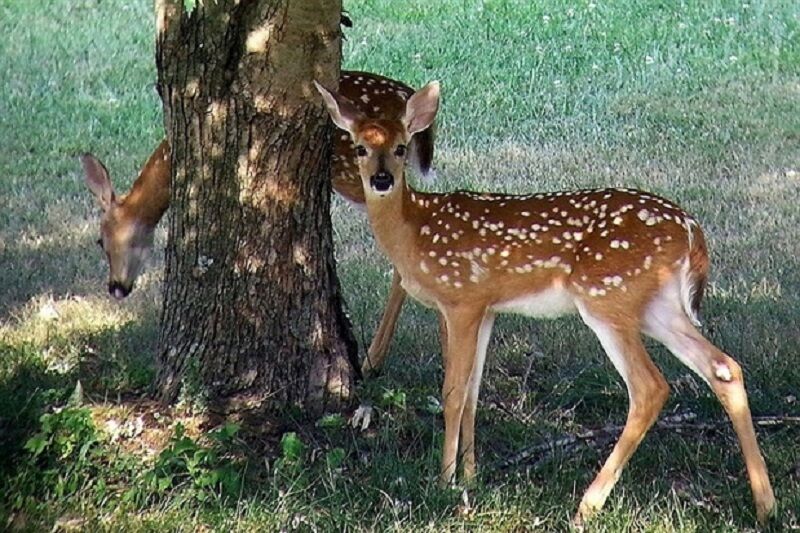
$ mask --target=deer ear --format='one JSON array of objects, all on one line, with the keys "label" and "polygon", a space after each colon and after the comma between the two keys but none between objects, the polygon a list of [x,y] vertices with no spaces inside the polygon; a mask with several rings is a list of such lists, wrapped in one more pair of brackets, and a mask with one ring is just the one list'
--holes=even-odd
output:
[{"label": "deer ear", "polygon": [[364,119],[364,115],[348,100],[337,93],[329,91],[315,80],[314,84],[316,88],[321,95],[331,118],[335,125],[353,135],[356,123]]},{"label": "deer ear", "polygon": [[437,113],[439,104],[440,88],[438,81],[432,81],[411,96],[407,102],[404,123],[409,135],[425,130],[432,124]]},{"label": "deer ear", "polygon": [[107,170],[101,162],[91,154],[87,153],[79,156],[84,170],[85,180],[89,189],[95,197],[103,211],[107,211],[111,206],[116,198],[113,189]]}]

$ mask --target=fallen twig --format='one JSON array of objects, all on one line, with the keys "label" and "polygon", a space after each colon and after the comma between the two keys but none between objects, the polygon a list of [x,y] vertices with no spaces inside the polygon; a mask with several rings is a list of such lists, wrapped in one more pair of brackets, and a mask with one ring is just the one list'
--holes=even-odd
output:
[{"label": "fallen twig", "polygon": [[[610,425],[599,429],[592,429],[573,435],[564,435],[545,442],[528,447],[509,458],[499,462],[497,469],[505,469],[534,459],[530,466],[535,468],[551,459],[557,450],[564,452],[570,452],[582,445],[598,448],[602,448],[617,440],[624,427],[620,425]],[[655,424],[654,429],[662,430],[685,431],[691,430],[695,432],[708,431],[729,424],[728,418],[712,422],[694,422],[697,418],[696,414],[691,412],[667,416]],[[759,427],[773,427],[800,424],[800,416],[786,416],[776,415],[753,417],[753,424]]]}]

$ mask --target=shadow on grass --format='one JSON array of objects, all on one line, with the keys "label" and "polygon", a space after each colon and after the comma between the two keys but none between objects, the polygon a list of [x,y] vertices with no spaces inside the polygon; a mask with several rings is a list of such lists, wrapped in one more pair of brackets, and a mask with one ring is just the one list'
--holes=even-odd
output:
[{"label": "shadow on grass", "polygon": [[[29,342],[16,345],[5,343],[0,344],[0,421],[0,472],[10,468],[27,440],[37,428],[39,417],[54,405],[63,405],[80,381],[87,401],[120,398],[144,392],[151,382],[153,373],[151,356],[154,336],[153,324],[129,321],[119,326],[106,328],[95,332],[77,332],[65,338],[54,339],[52,345],[43,350]],[[57,353],[65,347],[78,353]]]},{"label": "shadow on grass", "polygon": [[[102,276],[107,275],[107,267],[97,247],[89,238],[71,236],[59,242],[49,240],[39,245],[34,245],[27,243],[11,242],[1,251],[3,267],[0,272],[0,322],[14,316],[28,302],[34,297],[45,294],[63,296],[84,289],[94,289],[87,281],[102,272]],[[105,279],[97,280],[97,291],[104,291]]]}]

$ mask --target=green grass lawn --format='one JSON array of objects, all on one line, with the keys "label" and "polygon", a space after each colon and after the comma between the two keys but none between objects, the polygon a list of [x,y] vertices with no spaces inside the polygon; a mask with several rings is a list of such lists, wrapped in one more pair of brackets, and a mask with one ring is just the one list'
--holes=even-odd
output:
[{"label": "green grass lawn", "polygon": [[[435,315],[416,304],[406,304],[385,372],[359,389],[378,409],[378,421],[364,434],[344,427],[336,416],[311,426],[288,417],[275,426],[214,439],[201,430],[216,423],[185,405],[173,411],[159,410],[140,399],[150,382],[159,308],[164,229],[158,233],[156,256],[134,295],[119,306],[105,295],[106,265],[95,245],[99,215],[84,185],[76,154],[91,150],[106,163],[119,190],[125,189],[163,134],[160,103],[156,94],[152,4],[117,0],[0,1],[0,487],[0,529],[145,531],[364,530],[565,530],[583,492],[609,450],[586,445],[509,465],[506,461],[530,446],[623,422],[628,404],[624,387],[589,331],[574,318],[547,322],[501,317],[491,342],[477,424],[480,477],[465,499],[462,491],[435,488],[443,425],[428,397],[437,397],[442,375]],[[434,190],[470,188],[515,192],[612,185],[640,186],[676,200],[702,221],[713,257],[712,277],[703,315],[707,336],[743,363],[754,415],[800,416],[800,254],[800,4],[791,1],[609,2],[406,0],[345,1],[353,22],[344,47],[344,67],[378,72],[419,86],[434,78],[442,82]],[[735,531],[756,527],[744,469],[732,430],[723,424],[712,429],[650,432],[590,530]],[[366,346],[376,326],[392,271],[376,249],[365,219],[338,199],[333,211],[340,274],[357,338]],[[800,425],[758,429],[780,506],[774,529],[800,528]],[[658,346],[651,349],[674,389],[664,414],[693,413],[697,424],[715,424],[724,414],[706,387]],[[66,409],[40,423],[39,417],[66,403],[80,379],[85,407]],[[187,438],[175,437],[176,420],[186,425]],[[296,431],[300,442],[287,438],[279,445],[282,431]]]}]

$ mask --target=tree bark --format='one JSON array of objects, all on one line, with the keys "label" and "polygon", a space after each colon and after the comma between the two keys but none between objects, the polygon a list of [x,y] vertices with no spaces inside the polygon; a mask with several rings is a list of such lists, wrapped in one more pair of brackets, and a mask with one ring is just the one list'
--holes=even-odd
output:
[{"label": "tree bark", "polygon": [[164,402],[174,402],[181,392],[205,394],[213,404],[232,409],[303,405],[315,412],[339,408],[349,399],[357,366],[357,347],[344,311],[335,268],[329,210],[331,137],[327,115],[311,84],[314,78],[330,88],[338,82],[341,47],[340,18],[341,0],[229,0],[199,1],[194,9],[186,12],[183,0],[156,0],[158,86],[163,102],[165,126],[172,151],[172,190],[156,391]]}]

